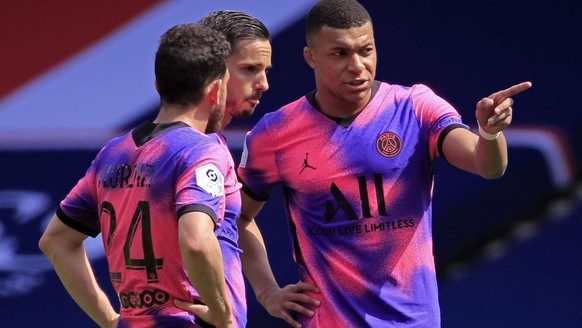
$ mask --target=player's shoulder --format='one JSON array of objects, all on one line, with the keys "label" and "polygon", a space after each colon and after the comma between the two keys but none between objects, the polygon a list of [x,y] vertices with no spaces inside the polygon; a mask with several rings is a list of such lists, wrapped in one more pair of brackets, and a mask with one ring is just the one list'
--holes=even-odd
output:
[{"label": "player's shoulder", "polygon": [[215,152],[219,154],[219,156],[223,156],[226,151],[224,146],[220,142],[219,136],[214,133],[210,134],[200,134],[194,137],[199,148],[205,149],[210,152]]},{"label": "player's shoulder", "polygon": [[168,136],[169,138],[164,143],[167,147],[167,154],[176,158],[180,158],[189,162],[196,161],[200,159],[205,158],[221,161],[226,158],[228,158],[228,151],[218,142],[218,136],[211,134],[205,134],[190,128],[189,128],[179,130],[175,130],[173,136]]},{"label": "player's shoulder", "polygon": [[219,146],[218,137],[215,133],[206,134],[196,130],[190,127],[186,127],[186,128],[174,130],[174,135],[170,137],[174,143],[181,147],[185,146],[189,146],[196,145],[202,147],[206,147],[213,148]]},{"label": "player's shoulder", "polygon": [[400,102],[404,101],[406,102],[411,101],[415,103],[432,103],[435,99],[439,98],[438,96],[428,85],[420,83],[409,85],[405,85],[382,83],[375,97],[376,101],[384,101],[386,100]]},{"label": "player's shoulder", "polygon": [[284,112],[296,109],[297,108],[301,108],[307,106],[309,103],[307,96],[303,96],[299,98],[283,106],[283,107],[279,110]]},{"label": "player's shoulder", "polygon": [[433,93],[432,89],[428,85],[421,83],[417,83],[409,85],[397,84],[393,84],[385,82],[381,82],[379,88],[378,93],[382,95],[399,94],[408,94],[429,93]]},{"label": "player's shoulder", "polygon": [[189,143],[183,143],[179,148],[175,148],[173,153],[171,156],[179,169],[189,171],[190,169],[194,169],[198,172],[200,168],[210,167],[215,168],[225,175],[229,168],[229,162],[230,154],[227,149],[217,142],[211,135],[201,134],[194,138],[195,142]]},{"label": "player's shoulder", "polygon": [[213,132],[215,133],[211,133],[207,134],[208,136],[209,137],[218,143],[222,143],[223,142],[221,137],[218,132]]},{"label": "player's shoulder", "polygon": [[273,111],[264,114],[252,130],[255,133],[259,131],[269,131],[274,132],[280,130],[281,126],[286,126],[300,119],[302,113],[310,106],[308,101],[305,97],[301,97]]},{"label": "player's shoulder", "polygon": [[98,159],[109,154],[114,153],[119,153],[120,149],[130,140],[131,136],[131,131],[122,135],[115,137],[111,139],[101,148],[96,157]]}]

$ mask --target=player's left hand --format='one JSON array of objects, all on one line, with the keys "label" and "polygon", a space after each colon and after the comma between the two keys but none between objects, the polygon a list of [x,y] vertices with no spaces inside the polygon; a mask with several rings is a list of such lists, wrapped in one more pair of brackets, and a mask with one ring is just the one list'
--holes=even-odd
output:
[{"label": "player's left hand", "polygon": [[188,302],[177,299],[175,298],[174,303],[177,307],[181,309],[189,312],[203,320],[205,322],[213,325],[218,327],[217,323],[216,323],[211,314],[208,306],[201,304],[188,303]]},{"label": "player's left hand", "polygon": [[309,317],[313,317],[315,308],[321,305],[321,301],[309,295],[321,293],[316,286],[306,282],[300,281],[295,284],[289,284],[282,288],[275,288],[271,289],[260,297],[259,301],[270,315],[284,320],[291,326],[297,328],[302,328],[301,324],[295,319],[293,313],[298,313]]},{"label": "player's left hand", "polygon": [[528,89],[532,86],[532,82],[523,82],[494,93],[489,96],[482,99],[477,103],[476,114],[477,121],[481,128],[487,132],[493,134],[503,130],[511,123],[513,114],[513,101],[512,97]]}]

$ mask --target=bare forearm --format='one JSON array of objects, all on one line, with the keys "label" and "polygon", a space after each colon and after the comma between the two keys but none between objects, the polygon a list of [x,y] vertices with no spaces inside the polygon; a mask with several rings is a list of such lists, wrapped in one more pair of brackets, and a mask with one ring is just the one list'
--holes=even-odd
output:
[{"label": "bare forearm", "polygon": [[475,155],[475,164],[480,175],[485,178],[498,178],[504,175],[508,162],[507,146],[505,137],[502,132],[496,140],[487,140],[481,137],[480,137],[476,146]]},{"label": "bare forearm", "polygon": [[101,327],[111,327],[116,321],[119,316],[113,308],[109,300],[97,283],[86,253],[83,243],[87,236],[63,224],[58,217],[53,216],[39,242],[39,247],[52,264],[62,283],[76,303]]},{"label": "bare forearm", "polygon": [[239,245],[243,251],[241,258],[243,265],[243,270],[253,289],[258,300],[262,303],[262,296],[271,289],[279,288],[269,263],[265,245],[260,231],[254,221],[249,221],[246,225],[242,226],[240,230]]},{"label": "bare forearm", "polygon": [[53,265],[56,272],[65,288],[74,300],[88,316],[96,322],[101,327],[110,327],[112,323],[118,316],[106,295],[98,285],[83,247],[72,250],[64,250],[66,249],[55,250],[47,254]]},{"label": "bare forearm", "polygon": [[443,149],[444,155],[448,162],[457,167],[485,178],[490,179],[501,177],[504,173],[507,166],[507,147],[504,135],[502,132],[496,140],[487,140],[466,129],[454,129],[448,134],[443,143]]},{"label": "bare forearm", "polygon": [[209,307],[218,309],[221,312],[228,314],[230,311],[225,290],[224,269],[218,241],[214,238],[207,238],[205,244],[205,248],[194,252],[190,252],[190,256],[185,257],[186,266],[192,282],[201,296]]},{"label": "bare forearm", "polygon": [[183,260],[191,281],[193,285],[199,293],[202,299],[208,307],[217,326],[224,327],[229,327],[232,323],[232,313],[230,302],[227,295],[224,274],[223,260],[218,241],[212,230],[203,231],[197,230],[189,230],[194,234],[182,233],[181,235],[180,244]]}]

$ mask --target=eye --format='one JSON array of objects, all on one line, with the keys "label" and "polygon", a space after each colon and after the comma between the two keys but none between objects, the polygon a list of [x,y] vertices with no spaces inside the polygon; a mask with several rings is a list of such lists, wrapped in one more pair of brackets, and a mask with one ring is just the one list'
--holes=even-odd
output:
[{"label": "eye", "polygon": [[370,55],[374,50],[374,48],[372,47],[369,47],[365,48],[360,52],[364,55]]},{"label": "eye", "polygon": [[254,66],[245,66],[247,67],[243,67],[243,71],[244,71],[248,73],[254,73],[258,72],[258,68]]}]

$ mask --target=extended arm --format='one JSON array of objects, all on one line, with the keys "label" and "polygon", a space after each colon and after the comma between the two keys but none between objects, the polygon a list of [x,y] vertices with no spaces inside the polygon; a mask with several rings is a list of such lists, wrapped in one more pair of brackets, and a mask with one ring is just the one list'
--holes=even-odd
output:
[{"label": "extended arm", "polygon": [[501,177],[504,173],[507,166],[507,145],[505,137],[502,132],[512,122],[513,107],[513,101],[511,97],[530,88],[531,82],[523,82],[484,98],[477,103],[476,117],[480,130],[479,136],[465,129],[454,129],[444,139],[442,147],[444,155],[448,162],[457,167],[489,179]]},{"label": "extended arm", "polygon": [[58,217],[54,216],[51,220],[39,242],[39,247],[51,262],[63,285],[74,300],[83,310],[90,317],[101,327],[116,327],[119,315],[115,311],[106,295],[98,285],[88,259],[83,243],[87,236],[65,225]]},{"label": "extended arm", "polygon": [[203,319],[218,327],[233,327],[232,312],[230,303],[227,296],[224,275],[223,260],[218,241],[214,233],[214,224],[211,219],[207,214],[200,212],[190,212],[181,216],[179,220],[179,242],[183,260],[193,285],[200,294],[207,307]]}]

